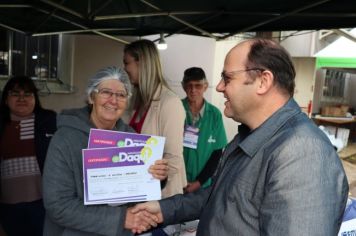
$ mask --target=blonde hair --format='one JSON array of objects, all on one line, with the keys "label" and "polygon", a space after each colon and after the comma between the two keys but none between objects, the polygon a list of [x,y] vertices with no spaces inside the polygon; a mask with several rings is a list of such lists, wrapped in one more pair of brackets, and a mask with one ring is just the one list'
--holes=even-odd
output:
[{"label": "blonde hair", "polygon": [[149,40],[143,39],[132,42],[124,47],[124,53],[127,53],[140,63],[138,63],[139,72],[138,79],[138,92],[137,87],[133,93],[133,105],[136,110],[139,106],[144,109],[147,109],[152,101],[158,98],[154,98],[154,94],[159,86],[164,86],[168,88],[168,83],[164,80],[158,51],[154,43]]}]

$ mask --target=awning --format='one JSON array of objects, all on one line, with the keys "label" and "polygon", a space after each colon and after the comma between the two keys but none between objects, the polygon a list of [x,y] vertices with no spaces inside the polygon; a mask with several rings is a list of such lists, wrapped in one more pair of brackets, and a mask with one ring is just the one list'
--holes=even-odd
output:
[{"label": "awning", "polygon": [[180,33],[210,37],[217,39],[223,39],[237,33],[259,31],[306,30],[328,29],[339,28],[349,28],[356,27],[356,0],[300,0],[296,1],[274,0],[147,0],[8,0],[2,0],[0,4],[0,27],[31,35],[37,35],[65,33],[92,33],[107,36],[130,35],[139,36],[164,33],[166,37],[172,34]]},{"label": "awning", "polygon": [[[356,68],[356,42],[344,37],[341,37],[335,41],[314,55],[317,58],[316,63],[316,68],[326,67],[349,68]],[[356,37],[356,27],[348,33]]]}]

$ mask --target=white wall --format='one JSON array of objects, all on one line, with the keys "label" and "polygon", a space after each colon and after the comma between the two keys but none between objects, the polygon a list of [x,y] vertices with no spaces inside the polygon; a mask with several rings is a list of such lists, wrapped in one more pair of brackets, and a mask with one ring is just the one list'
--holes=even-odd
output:
[{"label": "white wall", "polygon": [[160,53],[163,71],[165,77],[171,87],[181,98],[185,97],[185,93],[181,86],[184,70],[190,67],[201,67],[205,72],[209,84],[209,88],[205,94],[205,98],[210,102],[212,101],[212,95],[215,91],[212,83],[213,79],[213,73],[215,53],[215,40],[211,38],[186,35],[174,35],[165,39],[168,46],[167,50],[161,50]]},{"label": "white wall", "polygon": [[[225,57],[228,51],[237,44],[238,40],[215,41],[214,39],[203,37],[184,35],[175,35],[165,39],[168,45],[168,49],[160,52],[164,74],[172,88],[181,98],[185,97],[185,93],[181,86],[181,81],[183,77],[183,73],[185,69],[193,66],[202,67],[206,74],[209,84],[209,88],[205,94],[205,98],[214,105],[218,107],[223,114],[225,100],[222,94],[217,92],[215,88],[220,80],[220,75],[222,71]],[[223,120],[228,140],[231,140],[236,135],[238,123],[228,118],[223,115]]]},{"label": "white wall", "polygon": [[307,109],[308,104],[310,100],[313,100],[313,95],[314,91],[313,91],[315,80],[315,58],[308,57],[304,57],[300,58],[293,57],[292,59],[295,67],[296,72],[296,76],[295,80],[296,86],[295,90],[294,97],[296,101],[302,109]]},{"label": "white wall", "polygon": [[[215,42],[215,40],[210,38],[185,35],[175,35],[166,39],[168,45],[168,49],[164,51],[160,51],[164,73],[170,84],[177,94],[181,97],[186,97],[180,83],[183,77],[183,73],[186,68],[194,66],[201,67],[204,69],[209,83],[209,88],[205,94],[205,98],[214,105],[218,107],[222,113],[223,113],[225,105],[224,104],[225,100],[222,94],[217,92],[215,89],[220,80],[220,75],[222,71],[225,57],[228,51],[240,41],[238,40],[228,40]],[[228,140],[230,140],[236,135],[238,123],[229,118],[227,118],[223,115],[223,120]]]},{"label": "white wall", "polygon": [[[180,83],[183,77],[183,73],[186,68],[194,66],[202,67],[206,74],[209,84],[209,88],[205,94],[205,98],[214,105],[217,106],[222,113],[224,112],[224,104],[225,100],[223,94],[216,92],[216,86],[219,82],[221,78],[221,74],[226,54],[233,47],[241,40],[237,39],[218,41],[217,42],[213,39],[205,37],[192,36],[186,35],[175,35],[165,39],[168,45],[168,49],[160,52],[162,63],[164,73],[170,84],[176,93],[181,97],[186,97]],[[238,123],[229,118],[226,118],[223,114],[223,120],[228,140],[230,141],[237,133],[237,129]]]},{"label": "white wall", "polygon": [[122,66],[123,50],[124,45],[121,43],[103,37],[91,35],[76,35],[75,37],[73,69],[74,92],[67,94],[51,94],[40,98],[42,104],[45,108],[49,108],[57,111],[58,112],[63,109],[70,108],[85,106],[86,96],[85,91],[88,79],[98,70],[107,66],[114,65]]},{"label": "white wall", "polygon": [[[91,76],[99,69],[112,65],[123,66],[122,60],[124,44],[103,37],[91,35],[76,35],[75,37],[73,70],[74,92],[69,94],[52,94],[41,97],[41,101],[44,107],[60,111],[65,108],[79,107],[84,105],[86,97],[85,91],[88,79]],[[215,93],[215,88],[212,83],[213,75],[215,47],[215,40],[210,38],[181,35],[175,35],[166,39],[168,45],[168,49],[164,51],[160,51],[163,71],[165,77],[173,90],[183,99],[185,95],[180,83],[183,77],[183,73],[186,68],[194,66],[203,67],[210,85],[206,95],[206,99],[211,102],[213,93]],[[131,41],[136,38],[125,38],[126,40]],[[158,36],[153,36],[149,38],[155,39]]]},{"label": "white wall", "polygon": [[[238,39],[234,39],[232,40],[218,41],[216,44],[215,50],[214,69],[214,75],[213,77],[214,79],[212,83],[214,87],[214,89],[221,79],[221,73],[223,69],[225,57],[228,52],[239,42],[242,41]],[[237,133],[237,128],[239,124],[230,118],[228,118],[223,115],[223,120],[228,140],[229,142]],[[215,92],[213,94],[212,101],[213,99],[213,104],[217,106],[222,113],[224,113],[225,104],[224,106],[225,100],[222,93]]]},{"label": "white wall", "polygon": [[[286,31],[281,33],[281,44],[290,54],[292,58],[296,71],[296,77],[295,79],[296,85],[294,97],[297,102],[303,111],[307,112],[307,108],[310,100],[313,100],[314,91],[315,75],[315,59],[313,56],[319,46],[317,39],[319,35],[319,32],[311,31]],[[292,34],[295,34],[290,37],[285,37]]]},{"label": "white wall", "polygon": [[[189,67],[195,66],[202,67],[206,74],[209,84],[209,88],[205,95],[207,100],[218,107],[223,113],[224,105],[223,95],[216,92],[215,88],[220,79],[220,74],[222,70],[224,59],[226,54],[237,42],[236,40],[230,41],[216,42],[212,38],[183,35],[175,35],[165,39],[168,45],[168,49],[164,51],[160,51],[163,71],[164,75],[171,87],[181,98],[185,97],[185,93],[181,87],[181,82],[184,70]],[[99,69],[111,65],[115,65],[122,66],[123,49],[124,45],[115,41],[98,36],[88,35],[76,35],[75,38],[73,70],[74,92],[69,94],[52,94],[40,98],[44,107],[56,110],[58,112],[66,108],[80,107],[84,105],[86,98],[85,91],[88,79],[91,76]],[[229,140],[237,133],[237,123],[230,119],[224,118],[224,122]],[[155,39],[159,36],[151,36],[150,39]]]},{"label": "white wall", "polygon": [[[202,67],[205,71],[209,84],[209,88],[205,95],[207,100],[219,108],[223,114],[225,100],[221,93],[216,92],[215,88],[219,81],[225,57],[228,51],[241,40],[235,39],[215,42],[212,38],[182,35],[175,35],[165,39],[168,45],[168,49],[160,52],[164,76],[168,81],[173,90],[183,99],[185,95],[180,83],[182,79],[184,70],[189,67],[195,66]],[[98,36],[88,35],[76,35],[75,38],[73,70],[74,84],[75,92],[70,94],[53,94],[40,98],[44,107],[60,111],[65,108],[70,108],[84,106],[86,97],[85,92],[88,79],[91,76],[99,69],[111,65],[115,65],[122,66],[123,50],[124,44]],[[295,97],[300,106],[306,106],[312,97],[312,86],[314,82],[314,59],[310,58],[294,58],[293,60],[297,70],[296,87]],[[224,123],[229,141],[236,135],[238,123],[229,118],[224,117]],[[150,39],[157,39],[158,36],[151,36]],[[126,38],[126,40],[134,40],[135,38]]]},{"label": "white wall", "polygon": [[[283,31],[285,32],[281,32],[281,45],[288,50],[292,57],[310,57],[314,55],[315,51],[316,43],[315,45],[315,40],[318,36],[318,32],[302,31],[297,32],[295,31]],[[288,35],[292,35],[290,34],[296,34],[294,35],[288,38]]]}]

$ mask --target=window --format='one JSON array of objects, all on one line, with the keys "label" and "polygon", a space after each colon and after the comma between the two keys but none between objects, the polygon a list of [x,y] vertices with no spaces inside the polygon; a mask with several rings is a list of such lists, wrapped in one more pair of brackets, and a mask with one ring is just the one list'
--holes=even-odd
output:
[{"label": "window", "polygon": [[71,77],[73,52],[72,54],[73,39],[69,36],[65,35],[54,35],[35,37],[29,36],[16,32],[0,29],[0,78],[2,78],[3,85],[10,76],[19,75],[26,75],[32,77],[41,93],[47,93],[72,92],[72,81]]},{"label": "window", "polygon": [[348,86],[350,78],[350,73],[348,73],[344,71],[336,69],[326,69],[325,72],[324,83],[322,93],[322,101],[327,102],[338,102],[340,103],[347,102],[349,96],[348,89],[349,91],[349,86]]},{"label": "window", "polygon": [[9,55],[8,36],[6,31],[0,29],[0,77],[9,75],[8,74],[8,65]]}]

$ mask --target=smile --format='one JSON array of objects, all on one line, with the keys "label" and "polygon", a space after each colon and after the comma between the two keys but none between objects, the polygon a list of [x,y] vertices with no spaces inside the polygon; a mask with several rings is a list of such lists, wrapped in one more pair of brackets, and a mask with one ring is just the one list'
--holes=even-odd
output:
[{"label": "smile", "polygon": [[115,107],[104,106],[104,109],[112,111],[117,111],[118,109],[119,108]]}]

